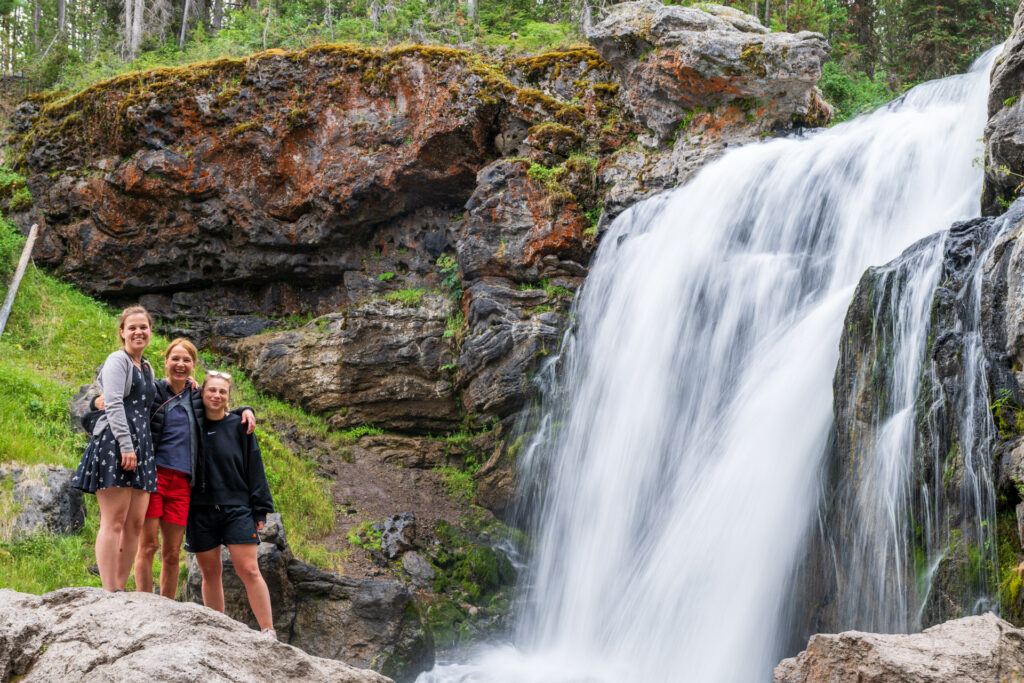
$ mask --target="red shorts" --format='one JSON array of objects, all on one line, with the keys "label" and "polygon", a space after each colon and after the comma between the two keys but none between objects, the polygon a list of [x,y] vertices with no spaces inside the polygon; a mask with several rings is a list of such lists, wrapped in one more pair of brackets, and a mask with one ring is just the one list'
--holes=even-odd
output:
[{"label": "red shorts", "polygon": [[157,466],[157,492],[150,495],[146,518],[158,518],[170,523],[186,527],[191,491],[188,475],[172,469]]}]

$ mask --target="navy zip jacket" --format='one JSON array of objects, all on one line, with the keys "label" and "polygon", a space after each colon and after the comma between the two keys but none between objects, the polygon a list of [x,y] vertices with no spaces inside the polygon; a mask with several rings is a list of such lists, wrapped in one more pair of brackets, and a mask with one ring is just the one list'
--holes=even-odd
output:
[{"label": "navy zip jacket", "polygon": [[196,505],[223,505],[244,506],[250,508],[255,522],[265,521],[267,514],[274,511],[273,503],[266,477],[259,447],[254,434],[247,434],[239,416],[228,413],[222,420],[213,420],[206,418],[200,435],[201,445],[201,455],[197,481],[192,493],[191,504]]},{"label": "navy zip jacket", "polygon": [[[190,483],[195,487],[199,461],[199,441],[198,434],[202,433],[205,417],[200,389],[186,389],[189,393],[188,397],[191,401],[192,411],[195,421],[190,440],[191,466]],[[175,396],[166,378],[154,381],[156,392],[150,426],[154,447],[159,444],[166,418],[166,409],[168,401]],[[90,402],[90,410],[82,416],[81,423],[85,431],[91,434],[98,419],[105,411],[94,408],[97,397],[93,397]],[[253,410],[250,406],[244,405],[232,410],[232,414],[240,416],[246,410]]]}]

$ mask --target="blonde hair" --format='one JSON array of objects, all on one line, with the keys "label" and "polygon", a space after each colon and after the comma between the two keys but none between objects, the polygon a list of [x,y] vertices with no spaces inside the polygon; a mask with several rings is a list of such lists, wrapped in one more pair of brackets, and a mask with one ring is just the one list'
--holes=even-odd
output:
[{"label": "blonde hair", "polygon": [[168,359],[173,349],[179,346],[185,348],[187,352],[193,360],[193,363],[197,363],[198,359],[198,351],[195,345],[187,339],[180,337],[171,341],[166,350],[164,355],[165,361]]},{"label": "blonde hair", "polygon": [[201,387],[201,391],[204,390],[210,379],[220,379],[226,381],[228,386],[228,397],[230,398],[233,386],[230,373],[224,372],[223,371],[209,370],[205,375],[203,383]]},{"label": "blonde hair", "polygon": [[123,331],[125,322],[127,318],[133,315],[140,314],[145,315],[149,324],[151,331],[153,327],[153,319],[145,308],[139,305],[133,305],[124,309],[120,315],[118,322],[118,338],[120,341],[120,346],[123,348],[125,344],[125,340],[121,333]]}]

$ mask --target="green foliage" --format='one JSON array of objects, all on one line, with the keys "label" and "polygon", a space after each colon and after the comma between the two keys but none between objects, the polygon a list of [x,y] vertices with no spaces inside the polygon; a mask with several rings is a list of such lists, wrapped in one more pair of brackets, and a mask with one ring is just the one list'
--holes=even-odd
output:
[{"label": "green foliage", "polygon": [[41,594],[69,586],[100,586],[99,577],[89,573],[86,567],[95,563],[93,545],[98,526],[98,510],[94,497],[86,496],[85,502],[87,510],[85,526],[79,532],[66,535],[40,534],[0,541],[0,587],[36,594]]},{"label": "green foliage", "polygon": [[389,281],[395,277],[395,273],[391,272],[383,272],[378,275],[377,278],[380,281],[385,282]]},{"label": "green foliage", "polygon": [[360,437],[369,435],[374,436],[384,434],[384,429],[370,425],[360,425],[340,432],[341,438],[348,442],[352,442],[357,441]]},{"label": "green foliage", "polygon": [[1003,389],[990,407],[1001,439],[1010,439],[1024,433],[1024,407],[1015,401],[1011,391]]},{"label": "green foliage", "polygon": [[12,211],[23,211],[31,208],[34,202],[33,198],[27,187],[22,187],[14,191],[9,204],[9,209]]},{"label": "green foliage", "polygon": [[833,60],[825,64],[819,85],[826,98],[835,108],[835,122],[845,121],[872,110],[886,103],[898,94],[892,91],[886,83],[884,74],[877,75],[875,79],[870,78],[862,72],[845,70]]},{"label": "green foliage", "polygon": [[460,344],[466,333],[467,324],[465,316],[460,309],[452,316],[447,319],[445,332],[442,334],[442,338],[454,340],[456,344]]},{"label": "green foliage", "polygon": [[386,294],[383,298],[389,302],[399,304],[406,307],[417,307],[421,305],[425,290],[420,288],[408,288]]},{"label": "green foliage", "polygon": [[450,466],[441,466],[434,469],[441,474],[446,491],[452,498],[468,503],[472,503],[475,501],[476,491],[475,482],[471,473],[462,469]]},{"label": "green foliage", "polygon": [[462,296],[462,285],[457,262],[453,256],[442,254],[435,263],[435,267],[442,277],[442,285],[448,293],[449,298],[453,301],[458,302]]},{"label": "green foliage", "polygon": [[380,550],[383,530],[382,526],[379,522],[365,521],[351,528],[348,532],[346,537],[350,545],[362,548],[368,550]]},{"label": "green foliage", "polygon": [[0,287],[5,289],[7,277],[12,274],[20,254],[24,241],[14,225],[0,214]]},{"label": "green foliage", "polygon": [[557,191],[561,189],[559,182],[565,174],[565,168],[561,166],[550,168],[540,164],[532,163],[527,172],[529,178],[551,192]]}]

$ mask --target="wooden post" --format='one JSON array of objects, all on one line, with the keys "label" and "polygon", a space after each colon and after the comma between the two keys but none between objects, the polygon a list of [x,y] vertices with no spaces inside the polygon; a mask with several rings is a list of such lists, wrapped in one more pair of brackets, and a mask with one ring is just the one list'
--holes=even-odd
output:
[{"label": "wooden post", "polygon": [[28,264],[38,232],[38,224],[33,224],[30,229],[30,233],[25,245],[16,270],[8,289],[7,295],[0,311],[0,335],[2,335],[9,317],[20,283]]}]

